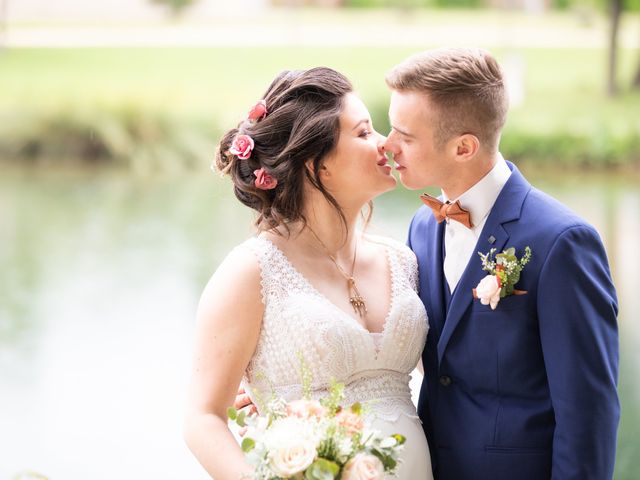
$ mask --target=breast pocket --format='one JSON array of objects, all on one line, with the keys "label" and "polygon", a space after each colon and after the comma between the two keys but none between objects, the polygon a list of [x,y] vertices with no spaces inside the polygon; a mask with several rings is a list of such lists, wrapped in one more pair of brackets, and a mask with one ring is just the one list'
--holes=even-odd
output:
[{"label": "breast pocket", "polygon": [[516,310],[530,308],[532,299],[529,293],[518,295],[510,295],[500,299],[494,311],[490,305],[483,305],[479,299],[474,299],[473,304],[473,314],[496,313]]}]

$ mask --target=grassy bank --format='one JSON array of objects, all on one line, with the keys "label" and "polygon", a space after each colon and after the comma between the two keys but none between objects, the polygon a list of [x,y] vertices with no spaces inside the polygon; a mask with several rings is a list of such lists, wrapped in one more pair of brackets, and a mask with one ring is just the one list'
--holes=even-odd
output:
[{"label": "grassy bank", "polygon": [[[207,165],[220,132],[242,118],[276,73],[282,69],[329,65],[347,74],[371,109],[377,129],[383,132],[388,131],[387,111],[388,93],[383,81],[384,73],[400,60],[421,48],[282,48],[125,48],[19,49],[0,51],[0,160],[16,162],[81,158],[89,162],[116,162],[142,170],[197,168]],[[522,78],[523,102],[512,107],[503,139],[503,151],[509,158],[600,166],[640,164],[640,93],[624,93],[613,101],[604,95],[605,52],[593,49],[522,49],[495,51],[500,60],[513,74]],[[621,83],[628,83],[638,57],[638,51],[621,51]]]}]

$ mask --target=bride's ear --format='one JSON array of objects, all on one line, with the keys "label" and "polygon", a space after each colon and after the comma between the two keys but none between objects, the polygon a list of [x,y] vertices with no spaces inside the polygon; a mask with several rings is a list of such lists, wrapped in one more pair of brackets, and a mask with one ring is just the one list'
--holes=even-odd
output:
[{"label": "bride's ear", "polygon": [[[319,172],[318,172],[321,179],[324,179],[330,177],[330,173],[329,170],[323,162],[319,167]],[[315,170],[314,165],[312,160],[310,160],[306,162],[305,167],[306,167],[308,172],[311,176],[312,178],[315,177]]]}]

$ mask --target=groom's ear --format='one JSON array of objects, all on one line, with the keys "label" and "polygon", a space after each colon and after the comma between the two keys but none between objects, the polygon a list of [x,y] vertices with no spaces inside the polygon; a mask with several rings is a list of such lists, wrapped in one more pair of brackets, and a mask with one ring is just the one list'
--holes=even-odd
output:
[{"label": "groom's ear", "polygon": [[472,134],[465,134],[458,136],[454,144],[455,152],[455,157],[456,161],[463,163],[468,161],[474,158],[480,149],[480,143],[478,138]]}]

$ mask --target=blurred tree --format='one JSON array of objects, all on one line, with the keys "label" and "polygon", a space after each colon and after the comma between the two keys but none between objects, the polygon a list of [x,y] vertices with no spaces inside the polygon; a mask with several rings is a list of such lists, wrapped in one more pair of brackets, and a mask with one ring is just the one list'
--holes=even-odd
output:
[{"label": "blurred tree", "polygon": [[[632,81],[632,88],[640,91],[640,58],[639,58],[634,77]],[[629,2],[630,9],[637,12],[640,11],[640,0],[628,0]]]},{"label": "blurred tree", "polygon": [[623,6],[623,0],[608,0],[610,17],[608,64],[607,79],[607,94],[610,96],[614,96],[618,93],[617,76],[617,71],[618,49],[617,47],[620,22]]},{"label": "blurred tree", "polygon": [[[623,11],[640,11],[640,0],[607,0],[603,2],[608,6],[610,18],[610,27],[607,81],[607,94],[614,97],[619,91],[617,80],[618,46],[618,37],[621,18]],[[631,86],[635,89],[640,89],[640,60],[639,60]]]},{"label": "blurred tree", "polygon": [[173,18],[177,18],[181,16],[187,8],[193,5],[198,0],[151,0],[152,3],[161,5],[166,7]]}]

